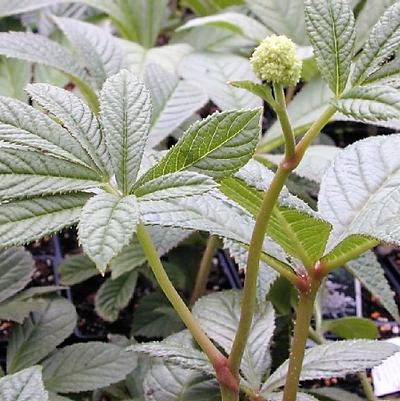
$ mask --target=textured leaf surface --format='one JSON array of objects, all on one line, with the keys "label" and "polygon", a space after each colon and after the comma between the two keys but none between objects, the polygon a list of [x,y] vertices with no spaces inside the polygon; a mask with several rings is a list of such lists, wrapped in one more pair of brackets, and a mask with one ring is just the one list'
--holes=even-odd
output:
[{"label": "textured leaf surface", "polygon": [[304,19],[304,0],[246,0],[246,4],[253,13],[255,15],[262,21],[267,28],[277,34],[283,34],[289,37],[299,45],[303,45],[307,44]]},{"label": "textured leaf surface", "polygon": [[151,64],[146,68],[145,75],[145,82],[146,86],[150,91],[152,96],[153,110],[153,114],[151,124],[151,128],[147,145],[150,148],[156,146],[196,112],[207,103],[208,98],[204,90],[197,84],[183,80],[180,80],[178,76],[166,70],[158,64]]},{"label": "textured leaf surface", "polygon": [[96,342],[92,342],[84,344],[77,344],[65,347],[53,354],[43,362],[43,379],[47,389],[63,393],[74,393],[98,389],[123,380],[136,366],[136,359],[132,353],[126,351],[115,345],[111,344]]},{"label": "textured leaf surface", "polygon": [[95,306],[97,314],[105,320],[111,322],[115,321],[119,317],[119,312],[127,306],[134,293],[138,276],[138,271],[133,271],[120,276],[116,279],[108,278],[99,289],[96,295]]},{"label": "textured leaf surface", "polygon": [[322,388],[316,389],[312,389],[312,393],[316,395],[317,397],[318,395],[329,398],[328,399],[328,400],[337,401],[347,400],[348,401],[364,401],[364,399],[353,393],[343,390],[339,388],[329,387],[324,387]]},{"label": "textured leaf surface", "polygon": [[27,90],[31,97],[56,118],[80,144],[91,161],[90,165],[94,165],[101,173],[105,174],[109,169],[109,157],[106,149],[104,137],[97,118],[86,104],[79,98],[70,92],[54,86],[43,84],[28,85]]},{"label": "textured leaf surface", "polygon": [[27,200],[15,201],[11,204],[7,203],[0,204],[0,241],[3,246],[21,245],[39,239],[48,234],[52,234],[64,228],[72,225],[78,221],[82,208],[91,195],[79,193],[78,194],[57,196],[49,196],[33,198]]},{"label": "textured leaf surface", "polygon": [[320,70],[324,78],[328,83],[331,89],[337,96],[341,94],[346,86],[350,72],[350,68],[354,52],[355,37],[355,19],[347,0],[305,0],[305,9],[306,23],[308,36],[313,46],[316,59]]},{"label": "textured leaf surface", "polygon": [[64,18],[56,17],[54,20],[66,36],[78,53],[82,62],[88,73],[96,83],[98,89],[100,89],[107,77],[117,74],[124,66],[125,61],[124,51],[119,45],[118,41],[106,30],[92,24],[69,18]]},{"label": "textured leaf surface", "polygon": [[10,33],[0,33],[0,54],[39,64],[43,64],[57,69],[80,82],[87,82],[91,83],[91,80],[85,71],[74,58],[70,52],[56,42],[43,36],[31,33],[17,32]]},{"label": "textured leaf surface", "polygon": [[347,237],[354,234],[364,235],[391,243],[400,243],[399,217],[400,191],[400,161],[397,155],[397,151],[400,147],[400,134],[365,139],[344,149],[335,160],[322,181],[318,204],[320,215],[334,226],[328,245],[328,251]]},{"label": "textured leaf surface", "polygon": [[29,282],[34,269],[34,263],[30,253],[21,248],[12,248],[7,250],[0,250],[0,302],[2,302],[14,295],[25,287]]},{"label": "textured leaf surface", "polygon": [[[195,305],[193,309],[194,314],[209,337],[219,344],[229,354],[231,349],[240,318],[241,302],[241,291],[225,291],[201,298]],[[241,371],[251,388],[257,390],[262,385],[262,379],[270,364],[269,344],[275,328],[274,318],[275,314],[271,304],[267,303],[259,303],[252,324],[249,340],[247,344],[241,366]]]},{"label": "textured leaf surface", "polygon": [[[297,395],[296,400],[297,401],[318,401],[318,399],[309,394],[299,392]],[[268,395],[268,400],[271,401],[282,401],[283,397],[283,392],[275,392]]]},{"label": "textured leaf surface", "polygon": [[[306,351],[301,374],[300,380],[304,380],[321,379],[335,377],[343,377],[348,374],[364,371],[367,369],[380,365],[382,361],[399,351],[399,347],[392,344],[381,341],[355,340],[353,341],[342,341],[334,342],[323,345],[316,346]],[[263,393],[266,393],[283,385],[287,374],[288,366],[288,360],[269,377],[263,386]]]},{"label": "textured leaf surface", "polygon": [[200,18],[197,18],[190,20],[182,26],[178,28],[178,31],[195,28],[206,25],[210,25],[224,28],[244,36],[256,42],[261,42],[270,32],[265,26],[253,18],[245,15],[234,12],[227,12]]},{"label": "textured leaf surface", "polygon": [[369,38],[363,48],[363,51],[357,63],[356,64],[352,79],[353,84],[361,84],[372,74],[379,70],[382,65],[391,57],[400,46],[400,3],[397,2],[384,13],[372,30]]},{"label": "textured leaf surface", "polygon": [[356,87],[347,92],[338,100],[333,101],[333,105],[342,113],[347,116],[350,116],[360,121],[373,121],[397,119],[400,117],[400,91],[389,86],[380,86]]},{"label": "textured leaf surface", "polygon": [[12,328],[7,351],[7,368],[8,372],[13,373],[30,366],[40,361],[56,348],[61,342],[71,334],[75,326],[77,318],[76,312],[74,306],[69,302],[62,298],[54,298],[46,300],[39,310],[33,312],[23,325],[17,325]]},{"label": "textured leaf surface", "polygon": [[363,286],[375,296],[396,321],[400,322],[399,311],[390,286],[386,278],[382,267],[375,256],[371,251],[364,254],[364,255],[357,259],[348,263],[346,267],[355,277],[359,279]]},{"label": "textured leaf surface", "polygon": [[85,252],[96,264],[100,271],[104,273],[110,260],[119,253],[124,246],[128,244],[136,228],[139,218],[139,207],[135,196],[130,196],[121,198],[116,195],[110,194],[100,194],[89,200],[82,211],[79,227],[79,237]]},{"label": "textured leaf surface", "polygon": [[48,401],[48,394],[43,385],[41,367],[36,366],[31,368],[23,370],[13,375],[6,376],[0,379],[0,397],[2,401]]},{"label": "textured leaf surface", "polygon": [[261,129],[260,125],[261,109],[226,112],[214,114],[207,118],[192,125],[187,131],[175,147],[170,150],[164,158],[151,169],[140,179],[139,184],[170,173],[178,172],[189,169],[214,177],[219,178],[232,174],[249,161],[253,154],[259,138]]},{"label": "textured leaf surface", "polygon": [[242,57],[230,54],[219,54],[211,53],[195,53],[187,56],[179,66],[179,72],[186,80],[194,82],[201,85],[206,91],[211,100],[222,110],[245,109],[260,107],[262,103],[260,98],[245,90],[233,88],[227,82],[231,80],[246,80],[257,81],[248,60]]},{"label": "textured leaf surface", "polygon": [[125,70],[108,79],[105,84],[101,93],[101,117],[105,132],[105,136],[112,163],[117,180],[124,194],[128,194],[131,187],[135,181],[139,170],[150,126],[151,108],[150,94],[141,82],[132,74]]},{"label": "textured leaf surface", "polygon": [[60,274],[61,284],[69,286],[77,284],[99,274],[95,264],[85,255],[76,255],[66,258],[60,267]]}]

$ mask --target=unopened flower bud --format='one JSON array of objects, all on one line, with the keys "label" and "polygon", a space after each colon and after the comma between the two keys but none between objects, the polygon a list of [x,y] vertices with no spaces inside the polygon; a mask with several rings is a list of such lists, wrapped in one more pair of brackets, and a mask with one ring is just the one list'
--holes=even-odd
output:
[{"label": "unopened flower bud", "polygon": [[255,73],[261,80],[281,85],[285,87],[295,85],[299,82],[302,68],[302,62],[297,55],[295,43],[285,36],[271,35],[262,41],[260,45],[255,50],[250,60],[253,69]]}]

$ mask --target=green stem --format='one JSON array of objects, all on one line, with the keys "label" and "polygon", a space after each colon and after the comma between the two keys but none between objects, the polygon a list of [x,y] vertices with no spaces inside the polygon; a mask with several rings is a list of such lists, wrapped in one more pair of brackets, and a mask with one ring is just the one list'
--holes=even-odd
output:
[{"label": "green stem", "polygon": [[219,239],[216,235],[211,235],[207,241],[207,245],[202,258],[198,272],[194,289],[192,294],[191,301],[192,306],[205,292],[208,280],[209,275],[212,267],[212,261],[216,251],[219,245]]},{"label": "green stem", "polygon": [[298,390],[302,366],[305,352],[306,344],[309,334],[309,329],[313,313],[314,303],[318,289],[318,285],[311,287],[310,291],[306,293],[300,293],[300,297],[296,317],[296,321],[289,362],[289,366],[284,391],[283,401],[296,401]]},{"label": "green stem", "polygon": [[220,388],[222,401],[237,401],[239,400],[238,395],[227,388],[221,386]]},{"label": "green stem", "polygon": [[295,138],[294,134],[289,118],[287,111],[286,105],[286,101],[284,91],[282,85],[274,84],[274,91],[277,104],[275,111],[280,122],[285,141],[285,160],[289,161],[293,159],[295,155]]},{"label": "green stem", "polygon": [[360,381],[368,401],[378,401],[378,399],[375,395],[373,388],[371,385],[365,372],[360,372],[362,373],[358,373],[358,377]]},{"label": "green stem", "polygon": [[266,192],[256,220],[249,248],[246,273],[242,303],[241,314],[238,328],[229,358],[229,368],[235,376],[238,376],[241,361],[248,338],[251,326],[256,303],[256,297],[257,281],[259,270],[259,262],[267,226],[273,212],[273,208],[286,181],[290,174],[290,170],[279,167],[269,188]]}]

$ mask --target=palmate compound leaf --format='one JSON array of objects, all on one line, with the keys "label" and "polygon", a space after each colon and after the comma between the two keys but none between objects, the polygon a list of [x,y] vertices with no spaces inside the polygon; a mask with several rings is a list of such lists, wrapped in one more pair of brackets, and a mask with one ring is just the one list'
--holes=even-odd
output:
[{"label": "palmate compound leaf", "polygon": [[319,196],[318,207],[320,215],[332,224],[333,228],[327,247],[327,253],[347,238],[356,235],[361,235],[394,244],[400,244],[400,161],[398,157],[398,150],[400,146],[400,135],[391,135],[368,138],[347,147],[339,154],[323,178]]},{"label": "palmate compound leaf", "polygon": [[143,84],[132,74],[125,70],[108,79],[103,87],[100,99],[101,115],[101,119],[104,129],[106,142],[117,181],[124,195],[128,194],[136,180],[142,159],[150,127],[151,109],[151,103],[150,94]]},{"label": "palmate compound leaf", "polygon": [[80,144],[101,174],[107,176],[107,173],[111,174],[110,162],[108,152],[106,148],[104,135],[101,129],[98,119],[86,104],[79,98],[69,91],[51,85],[43,84],[33,84],[27,86],[26,90],[32,98],[37,103],[55,117]]},{"label": "palmate compound leaf", "polygon": [[78,221],[83,206],[92,195],[85,193],[78,193],[74,194],[37,197],[24,200],[13,201],[12,203],[0,203],[0,243],[5,247],[16,245],[22,245],[39,239],[48,234],[51,234],[74,224]]},{"label": "palmate compound leaf", "polygon": [[31,313],[30,317],[26,319],[22,325],[16,325],[12,328],[7,349],[7,371],[13,373],[30,366],[40,361],[49,354],[66,338],[71,334],[76,324],[77,317],[75,307],[65,299],[60,297],[47,299],[38,310]]},{"label": "palmate compound leaf", "polygon": [[[227,354],[230,352],[239,322],[241,306],[241,299],[242,295],[240,291],[231,290],[218,293],[203,297],[197,302],[193,308],[193,313],[209,337],[222,347]],[[275,327],[274,319],[275,315],[274,309],[270,303],[260,302],[257,306],[251,329],[248,343],[246,347],[241,365],[241,371],[247,385],[254,390],[258,390],[261,386],[263,378],[270,365],[269,343],[272,337]]]},{"label": "palmate compound leaf", "polygon": [[[301,381],[337,377],[343,377],[349,374],[366,371],[365,370],[381,364],[384,360],[400,350],[399,346],[382,341],[358,340],[350,340],[348,341],[338,341],[316,346],[306,351],[300,378]],[[270,392],[284,385],[288,369],[288,359],[271,375],[263,385],[261,394],[266,395]]]},{"label": "palmate compound leaf", "polygon": [[322,75],[329,85],[334,94],[338,96],[342,93],[346,86],[350,72],[350,67],[354,53],[355,37],[355,21],[353,13],[347,0],[305,0],[305,12],[307,31],[309,39],[313,46],[316,59]]},{"label": "palmate compound leaf", "polygon": [[137,189],[146,182],[165,175],[189,169],[216,178],[220,178],[232,174],[249,161],[253,154],[260,135],[261,125],[261,108],[252,110],[235,111],[216,113],[207,118],[192,125],[185,133],[177,145],[170,150],[162,160],[141,177],[135,187]]},{"label": "palmate compound leaf", "polygon": [[85,252],[96,264],[101,273],[104,273],[110,260],[120,252],[124,246],[128,244],[134,232],[139,221],[139,208],[136,196],[120,197],[117,195],[105,193],[94,196],[86,203],[81,213],[78,232],[79,232],[79,238]]},{"label": "palmate compound leaf", "polygon": [[42,377],[42,368],[39,366],[35,366],[24,370],[22,370],[12,375],[8,375],[0,379],[0,399],[3,401],[48,401],[48,394],[44,387]]},{"label": "palmate compound leaf", "polygon": [[51,355],[43,362],[43,378],[46,388],[51,391],[63,393],[75,393],[94,390],[100,388],[106,387],[111,384],[124,380],[127,375],[135,369],[137,361],[133,353],[112,344],[97,342],[76,344],[62,348]]},{"label": "palmate compound leaf", "polygon": [[370,76],[378,71],[387,60],[391,58],[400,46],[400,2],[397,2],[387,9],[372,30],[370,35],[356,64],[352,77],[352,81],[353,85],[363,84]]},{"label": "palmate compound leaf", "polygon": [[208,98],[205,92],[200,86],[195,83],[181,80],[177,74],[168,71],[158,64],[152,63],[146,67],[144,80],[147,88],[151,91],[153,110],[150,133],[146,147],[151,148],[157,145],[165,139],[197,111],[207,103]]},{"label": "palmate compound leaf", "polygon": [[78,53],[87,72],[96,84],[98,90],[100,89],[107,78],[119,72],[125,65],[125,55],[123,49],[115,38],[106,30],[89,23],[69,18],[54,17],[55,22],[72,44],[74,48]]},{"label": "palmate compound leaf", "polygon": [[13,248],[5,250],[0,250],[0,302],[3,302],[23,289],[28,284],[31,279],[32,274],[34,270],[34,264],[31,254],[22,248]]}]

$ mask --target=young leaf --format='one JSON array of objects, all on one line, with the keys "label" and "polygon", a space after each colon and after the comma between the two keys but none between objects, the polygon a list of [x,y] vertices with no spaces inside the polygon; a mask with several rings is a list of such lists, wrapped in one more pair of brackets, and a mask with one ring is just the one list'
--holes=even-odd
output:
[{"label": "young leaf", "polygon": [[362,235],[391,243],[400,243],[400,231],[397,223],[400,200],[400,162],[397,156],[397,150],[400,146],[400,135],[392,135],[368,138],[349,146],[340,153],[324,177],[321,186],[318,205],[321,216],[332,224],[333,228],[328,245],[328,252],[347,237],[356,234]]},{"label": "young leaf", "polygon": [[336,107],[338,111],[359,121],[376,121],[383,120],[398,119],[400,115],[400,91],[390,86],[378,85],[374,86],[357,87],[350,90],[343,94],[341,98],[333,101],[332,104]]},{"label": "young leaf", "polygon": [[32,73],[30,64],[25,62],[20,61],[15,59],[9,59],[2,57],[0,61],[0,93],[1,95],[10,97],[26,102],[28,98],[26,93],[24,90],[25,86],[30,82]]},{"label": "young leaf", "polygon": [[139,207],[135,196],[130,196],[121,198],[116,195],[106,193],[97,195],[90,199],[83,208],[79,225],[79,237],[85,252],[96,264],[101,273],[104,273],[110,260],[120,252],[124,246],[128,244],[136,228],[139,218]]},{"label": "young leaf", "polygon": [[317,62],[322,75],[329,85],[334,94],[338,96],[342,93],[346,86],[350,72],[350,67],[354,53],[355,35],[355,21],[353,13],[347,0],[305,0],[305,17],[308,36],[313,46]]},{"label": "young leaf", "polygon": [[127,195],[135,181],[139,170],[150,126],[151,108],[150,94],[141,82],[132,74],[125,70],[108,79],[104,85],[101,94],[100,104],[101,108],[101,118],[104,128],[106,142],[118,184],[119,184],[124,195]]},{"label": "young leaf", "polygon": [[95,302],[95,308],[98,315],[106,321],[112,322],[118,319],[120,311],[126,307],[133,295],[135,289],[138,276],[138,271],[132,271],[123,275],[122,275],[116,279],[108,278],[99,289],[96,295]]},{"label": "young leaf", "polygon": [[66,258],[60,266],[60,281],[62,285],[71,286],[79,283],[99,274],[95,264],[85,255],[74,255]]},{"label": "young leaf", "polygon": [[368,319],[364,318],[352,317],[350,316],[342,318],[333,320],[325,320],[323,323],[323,327],[324,331],[328,331],[336,335],[341,338],[349,340],[352,339],[367,339],[374,340],[379,337],[379,331],[375,323]]},{"label": "young leaf", "polygon": [[32,274],[34,270],[34,262],[30,253],[24,250],[24,248],[13,248],[6,250],[0,250],[0,302],[3,302],[23,289],[30,282]]},{"label": "young leaf", "polygon": [[175,73],[171,73],[158,64],[153,63],[146,66],[144,81],[152,96],[153,110],[153,114],[151,122],[151,128],[147,145],[148,149],[156,146],[196,112],[207,103],[208,98],[204,90],[197,84],[180,79]]},{"label": "young leaf", "polygon": [[[241,291],[224,291],[201,298],[195,305],[193,309],[194,314],[209,337],[222,347],[228,355],[232,346],[235,333],[239,323],[241,303]],[[259,303],[253,321],[249,339],[245,351],[241,366],[241,371],[246,380],[248,385],[254,390],[258,390],[261,386],[263,377],[267,370],[270,364],[269,343],[273,334],[275,326],[274,320],[275,314],[271,304],[267,303]]]},{"label": "young leaf", "polygon": [[364,46],[363,51],[358,61],[355,66],[354,72],[352,78],[353,85],[358,85],[362,84],[373,74],[379,70],[382,66],[396,51],[400,46],[400,2],[396,2],[384,13],[372,30],[368,40]]},{"label": "young leaf", "polygon": [[136,359],[132,353],[126,351],[115,345],[111,344],[96,342],[91,342],[86,344],[77,344],[65,347],[54,353],[43,362],[43,378],[46,388],[51,391],[56,391],[62,393],[76,393],[84,391],[89,391],[105,387],[109,385],[123,380],[136,366]]},{"label": "young leaf", "polygon": [[[308,380],[329,378],[336,377],[344,377],[345,375],[364,371],[380,364],[384,360],[400,350],[399,346],[382,341],[356,340],[350,341],[339,341],[313,347],[306,352],[301,373],[300,380]],[[284,384],[288,369],[288,361],[285,361],[268,379],[264,384],[262,390],[262,394],[268,394],[269,391],[279,388]]]},{"label": "young leaf", "polygon": [[105,144],[104,136],[97,118],[86,104],[79,98],[70,92],[54,86],[43,84],[28,85],[26,89],[30,96],[46,110],[54,116],[68,131],[73,138],[78,141],[87,154],[91,161],[91,163],[103,176],[107,177],[110,172],[109,161],[109,156]]},{"label": "young leaf", "polygon": [[75,194],[38,197],[29,199],[0,204],[0,243],[5,247],[15,245],[22,245],[42,238],[46,235],[54,233],[74,224],[78,221],[82,208],[91,195],[84,193],[79,193]]},{"label": "young leaf", "polygon": [[42,379],[42,370],[40,366],[35,366],[28,369],[23,370],[13,375],[8,375],[0,379],[0,399],[3,401],[48,401],[48,394],[44,387]]},{"label": "young leaf", "polygon": [[168,152],[166,156],[143,176],[136,185],[136,188],[146,182],[170,173],[179,172],[189,169],[217,178],[221,178],[232,174],[249,161],[253,154],[260,135],[261,109],[217,113],[192,125],[185,133],[177,145]]},{"label": "young leaf", "polygon": [[242,57],[231,54],[220,54],[208,52],[202,53],[194,53],[184,58],[179,67],[179,73],[185,79],[201,85],[206,91],[211,100],[223,111],[238,109],[245,109],[259,107],[262,105],[261,99],[248,91],[233,88],[227,82],[231,80],[243,80],[258,81],[251,68],[249,61]]},{"label": "young leaf", "polygon": [[385,276],[384,271],[381,265],[378,261],[375,255],[371,252],[367,252],[359,258],[347,263],[346,267],[363,285],[363,286],[375,296],[383,306],[392,316],[397,322],[400,322],[399,310],[396,303],[390,286]]},{"label": "young leaf", "polygon": [[53,17],[56,23],[74,47],[79,55],[86,70],[95,83],[99,90],[107,78],[118,73],[125,65],[125,55],[123,50],[118,41],[107,31],[92,24],[69,18]]},{"label": "young leaf", "polygon": [[77,316],[74,306],[70,302],[60,297],[46,300],[39,310],[33,312],[23,325],[17,325],[12,328],[7,351],[7,372],[13,373],[30,366],[40,361],[50,353],[65,339],[71,334],[76,324]]}]

